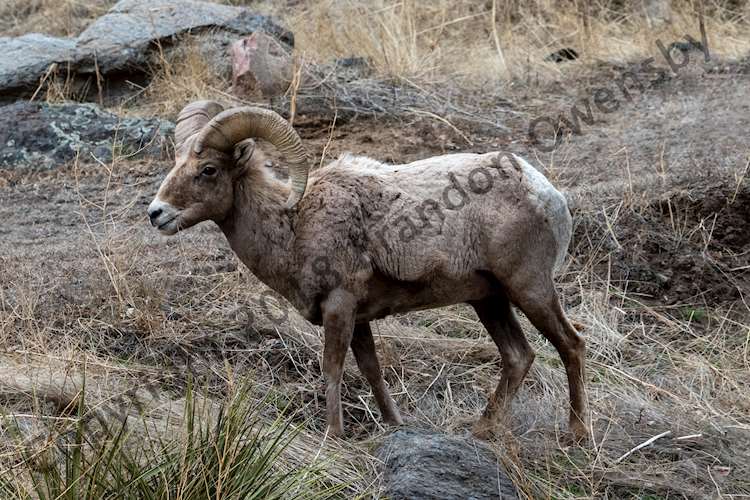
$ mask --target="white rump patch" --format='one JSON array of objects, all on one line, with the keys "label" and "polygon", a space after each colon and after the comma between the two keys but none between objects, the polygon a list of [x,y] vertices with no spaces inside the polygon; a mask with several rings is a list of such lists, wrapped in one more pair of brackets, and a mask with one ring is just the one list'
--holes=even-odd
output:
[{"label": "white rump patch", "polygon": [[553,186],[545,176],[524,159],[514,154],[514,157],[521,167],[532,191],[537,197],[540,203],[540,207],[547,215],[558,246],[555,266],[555,270],[559,270],[564,261],[572,234],[572,219],[565,196]]}]

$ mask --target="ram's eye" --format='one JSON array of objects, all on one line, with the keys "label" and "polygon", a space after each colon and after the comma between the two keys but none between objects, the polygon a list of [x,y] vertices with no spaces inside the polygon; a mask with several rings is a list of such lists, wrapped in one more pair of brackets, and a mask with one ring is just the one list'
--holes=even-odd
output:
[{"label": "ram's eye", "polygon": [[201,176],[207,177],[211,177],[217,174],[217,169],[213,166],[209,165],[202,168],[201,172]]}]

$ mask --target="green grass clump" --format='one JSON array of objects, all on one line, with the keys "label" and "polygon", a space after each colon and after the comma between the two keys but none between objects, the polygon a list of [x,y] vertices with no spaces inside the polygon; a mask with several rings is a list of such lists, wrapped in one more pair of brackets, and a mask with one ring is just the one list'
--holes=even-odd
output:
[{"label": "green grass clump", "polygon": [[237,499],[332,498],[341,492],[343,486],[331,484],[323,478],[320,464],[294,468],[284,466],[279,458],[298,432],[280,417],[270,424],[259,415],[264,403],[252,400],[246,390],[237,391],[210,419],[196,404],[192,392],[188,390],[182,427],[168,439],[151,439],[128,430],[128,425],[118,425],[114,432],[93,431],[93,419],[87,419],[83,397],[79,397],[77,422],[73,428],[51,440],[43,451],[23,453],[17,464],[0,476],[0,499],[74,500],[123,499]]}]

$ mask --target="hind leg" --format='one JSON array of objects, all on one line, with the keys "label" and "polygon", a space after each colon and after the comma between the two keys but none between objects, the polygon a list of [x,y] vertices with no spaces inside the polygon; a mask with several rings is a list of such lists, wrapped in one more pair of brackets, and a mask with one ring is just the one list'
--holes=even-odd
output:
[{"label": "hind leg", "polygon": [[486,409],[474,428],[474,434],[478,437],[487,438],[494,428],[499,414],[509,410],[511,401],[521,384],[532,364],[535,356],[532,348],[528,342],[507,297],[503,296],[496,296],[471,303],[483,325],[490,335],[500,352],[502,360],[502,366],[501,377],[496,389],[490,396]]},{"label": "hind leg", "polygon": [[569,427],[573,435],[580,441],[588,436],[587,414],[587,405],[584,382],[585,342],[564,313],[551,278],[541,277],[535,272],[533,277],[525,276],[521,279],[515,279],[513,285],[507,288],[512,301],[521,309],[531,322],[552,344],[558,352],[565,368],[569,387],[570,404]]}]

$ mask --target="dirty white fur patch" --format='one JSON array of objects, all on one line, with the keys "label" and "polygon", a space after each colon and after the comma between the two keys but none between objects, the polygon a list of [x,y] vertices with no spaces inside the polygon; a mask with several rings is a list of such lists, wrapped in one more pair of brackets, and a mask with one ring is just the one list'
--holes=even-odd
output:
[{"label": "dirty white fur patch", "polygon": [[572,234],[572,219],[565,196],[553,186],[545,176],[524,159],[514,154],[514,158],[520,164],[532,190],[536,194],[542,209],[547,215],[558,246],[555,266],[555,270],[559,270],[563,263],[565,258]]},{"label": "dirty white fur patch", "polygon": [[[394,220],[403,212],[413,213],[416,206],[423,201],[431,198],[444,203],[442,194],[448,185],[446,176],[452,173],[466,190],[468,175],[472,168],[490,165],[494,155],[506,156],[502,153],[473,154],[469,153],[459,153],[434,157],[400,165],[386,164],[367,157],[345,154],[327,168],[334,170],[348,170],[358,177],[371,176],[403,195],[399,201],[390,206],[391,215],[385,219]],[[544,213],[553,233],[557,245],[555,264],[555,270],[559,270],[564,261],[572,234],[572,220],[565,196],[553,186],[545,176],[520,156],[513,155],[526,180],[529,190],[529,200],[537,206]],[[448,219],[445,223],[458,233],[464,236],[471,232],[463,228],[471,226],[471,221],[464,216],[458,217],[450,211],[445,211]],[[470,266],[473,262],[464,258],[464,264]],[[411,248],[408,253],[418,253],[419,249]],[[326,169],[316,172],[320,176]]]}]

